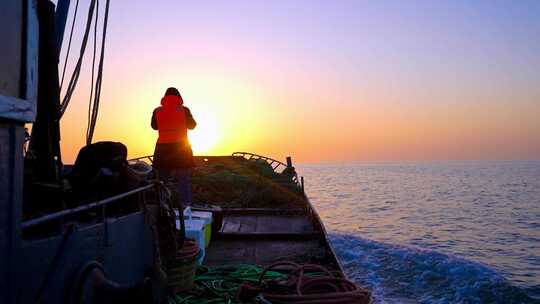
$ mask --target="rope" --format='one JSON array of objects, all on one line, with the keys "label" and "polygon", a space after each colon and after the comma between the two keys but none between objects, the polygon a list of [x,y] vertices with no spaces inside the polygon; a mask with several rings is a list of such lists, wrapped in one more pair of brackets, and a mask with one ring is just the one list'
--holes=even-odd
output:
[{"label": "rope", "polygon": [[92,111],[92,105],[94,89],[95,73],[96,49],[97,51],[97,30],[98,26],[99,4],[99,0],[97,0],[96,3],[96,10],[94,26],[93,49],[92,63],[91,74],[91,78],[90,95],[88,105],[87,119],[87,123],[86,138],[88,138],[88,132],[90,128],[91,115]]},{"label": "rope", "polygon": [[103,75],[103,68],[105,53],[105,47],[106,35],[108,23],[110,0],[106,0],[104,21],[102,38],[100,60],[98,70],[98,74],[96,80],[94,98],[91,119],[89,124],[90,128],[88,129],[87,140],[86,138],[87,145],[91,143],[93,136],[97,120],[99,109],[101,90]]},{"label": "rope", "polygon": [[[246,282],[256,284],[264,270],[262,267],[254,265],[240,265],[236,266],[229,266],[209,267],[199,266],[195,279],[195,289],[189,293],[181,293],[174,295],[169,295],[167,304],[189,304],[238,303],[236,296],[239,289]],[[281,279],[286,278],[286,275],[276,271],[267,271],[264,275],[265,279]]]},{"label": "rope", "polygon": [[[370,292],[343,278],[337,277],[325,268],[319,265],[311,264],[300,265],[290,262],[279,262],[267,267],[264,271],[269,271],[277,266],[284,265],[290,265],[296,267],[290,274],[286,282],[269,282],[274,284],[272,285],[263,282],[261,276],[259,283],[263,290],[262,295],[264,299],[272,303],[277,303],[286,304],[290,303],[303,304],[327,304],[350,303],[370,303]],[[323,275],[315,277],[306,275],[306,270],[310,269],[322,271]]]},{"label": "rope", "polygon": [[88,40],[88,37],[93,17],[96,0],[92,0],[90,3],[87,19],[84,35],[81,44],[81,48],[79,53],[79,57],[73,72],[64,97],[62,102],[60,106],[60,113],[59,117],[62,117],[66,110],[68,106],[78,81],[85,51]]},{"label": "rope", "polygon": [[[226,266],[216,267],[199,267],[195,280],[195,288],[191,292],[172,295],[168,297],[168,304],[186,304],[241,303],[257,301],[263,303],[327,304],[348,303],[370,303],[370,293],[344,278],[337,277],[325,267],[319,265],[309,264],[301,265],[289,261],[276,263],[265,268],[253,265]],[[281,266],[280,270],[276,270],[277,266]],[[287,265],[287,269],[282,267]]]},{"label": "rope", "polygon": [[61,81],[60,88],[61,91],[63,85],[67,64],[67,63],[69,56],[74,28],[77,16],[79,1],[80,0],[77,0],[74,12],[74,15],[71,27],[69,39],[68,46],[66,53],[64,64]]},{"label": "rope", "polygon": [[[94,35],[94,49],[92,63],[92,70],[90,94],[88,109],[88,120],[86,134],[86,145],[91,144],[98,116],[103,76],[103,70],[105,50],[105,45],[109,14],[110,0],[106,0],[101,46],[99,65],[94,83],[97,42],[97,36],[99,1],[92,0],[90,4],[88,14],[84,35],[82,41],[79,57],[75,67],[62,102],[60,106],[60,112],[59,117],[63,116],[70,102],[76,87],[79,78],[85,51],[92,22],[94,12],[95,10]],[[66,56],[66,63],[64,66],[64,74],[67,61],[67,54]],[[63,81],[64,75],[62,75],[62,83]],[[71,42],[71,34],[70,36],[70,44]]]}]

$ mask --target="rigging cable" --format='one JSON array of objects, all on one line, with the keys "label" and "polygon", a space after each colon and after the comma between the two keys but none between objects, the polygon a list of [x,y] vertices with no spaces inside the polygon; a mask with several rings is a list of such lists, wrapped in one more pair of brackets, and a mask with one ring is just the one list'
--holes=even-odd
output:
[{"label": "rigging cable", "polygon": [[91,113],[93,100],[93,96],[95,75],[95,65],[97,45],[97,30],[98,26],[99,4],[99,0],[97,0],[96,3],[96,10],[94,27],[93,48],[92,66],[91,73],[91,81],[90,94],[88,106],[87,120],[86,139],[88,139],[89,135],[90,124],[91,118]]},{"label": "rigging cable", "polygon": [[88,131],[87,141],[87,145],[91,143],[95,128],[97,120],[99,109],[100,98],[102,81],[103,77],[103,67],[105,50],[106,32],[108,23],[108,19],[110,0],[106,0],[104,20],[103,27],[103,32],[101,46],[101,52],[97,78],[96,78],[94,98],[91,121],[90,122],[90,127]]},{"label": "rigging cable", "polygon": [[96,0],[92,0],[90,3],[84,35],[82,40],[81,47],[78,60],[76,66],[74,70],[67,88],[66,93],[60,106],[60,112],[59,117],[62,117],[66,110],[68,106],[76,86],[79,77],[83,59],[86,47],[88,40],[88,36],[90,29],[95,6]]},{"label": "rigging cable", "polygon": [[74,15],[71,27],[69,39],[68,46],[66,53],[64,64],[61,81],[60,86],[60,92],[61,90],[63,85],[66,69],[70,51],[73,33],[78,11],[79,0],[77,0],[74,12]]}]

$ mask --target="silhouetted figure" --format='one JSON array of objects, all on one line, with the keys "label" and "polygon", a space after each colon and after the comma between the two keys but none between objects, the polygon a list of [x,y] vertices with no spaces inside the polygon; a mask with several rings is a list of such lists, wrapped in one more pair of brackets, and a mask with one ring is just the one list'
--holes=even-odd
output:
[{"label": "silhouetted figure", "polygon": [[165,95],[161,100],[161,106],[155,109],[152,116],[151,125],[153,129],[158,130],[159,134],[154,153],[153,166],[157,170],[159,179],[165,181],[172,177],[176,178],[181,202],[183,206],[190,205],[192,201],[191,186],[191,169],[194,164],[193,153],[187,135],[187,130],[195,129],[196,123],[189,109],[183,105],[183,100],[179,92],[176,88],[171,87],[167,89]]}]

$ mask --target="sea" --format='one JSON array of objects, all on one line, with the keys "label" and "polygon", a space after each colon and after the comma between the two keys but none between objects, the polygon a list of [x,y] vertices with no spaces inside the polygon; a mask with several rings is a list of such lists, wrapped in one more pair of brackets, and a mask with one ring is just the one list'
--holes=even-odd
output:
[{"label": "sea", "polygon": [[466,162],[343,163],[307,164],[297,165],[297,170],[305,179],[305,191],[324,222],[332,244],[348,276],[356,282],[371,289],[375,303],[540,303],[540,161],[472,161]]}]

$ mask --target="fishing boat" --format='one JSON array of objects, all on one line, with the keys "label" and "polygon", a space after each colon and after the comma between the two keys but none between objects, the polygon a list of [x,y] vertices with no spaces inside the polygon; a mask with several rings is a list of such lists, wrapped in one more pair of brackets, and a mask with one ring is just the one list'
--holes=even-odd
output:
[{"label": "fishing boat", "polygon": [[[46,0],[7,0],[1,2],[0,37],[2,43],[0,61],[0,189],[0,297],[3,303],[160,303],[174,301],[176,296],[193,299],[203,298],[207,295],[183,291],[171,296],[167,281],[168,261],[177,248],[182,248],[183,232],[175,226],[176,217],[172,207],[174,198],[167,184],[154,178],[151,165],[152,157],[147,156],[127,161],[121,144],[105,143],[107,147],[120,147],[119,152],[97,155],[92,148],[100,145],[91,142],[81,151],[74,165],[63,165],[60,150],[59,121],[67,106],[66,100],[60,101],[58,61],[70,1],[59,1],[57,6]],[[261,279],[251,285],[244,284],[237,289],[256,293],[247,302],[289,303],[368,303],[371,295],[368,291],[349,282],[330,244],[323,223],[305,193],[303,178],[298,176],[289,157],[285,163],[268,157],[246,152],[238,152],[228,156],[197,156],[193,180],[195,199],[191,210],[210,212],[212,216],[212,237],[198,271],[208,274],[208,269],[235,269],[248,265]],[[296,278],[294,294],[262,288]],[[340,296],[323,300],[321,291],[327,294],[340,293],[338,289],[344,289]],[[244,300],[221,294],[223,303]],[[325,287],[318,291],[307,290],[315,285]],[[241,188],[233,179],[238,178],[245,182]],[[32,122],[31,134],[24,126]],[[271,272],[274,279],[264,280]]]}]

